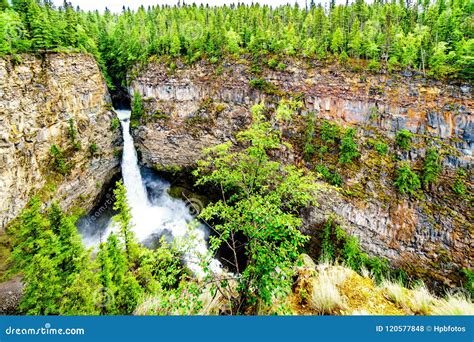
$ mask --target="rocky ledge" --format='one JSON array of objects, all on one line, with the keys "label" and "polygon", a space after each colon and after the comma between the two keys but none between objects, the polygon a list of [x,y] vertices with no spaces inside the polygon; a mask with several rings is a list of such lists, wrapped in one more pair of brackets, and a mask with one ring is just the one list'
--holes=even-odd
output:
[{"label": "rocky ledge", "polygon": [[[37,194],[46,202],[57,199],[65,210],[76,208],[88,210],[92,207],[104,184],[116,173],[119,165],[119,158],[114,152],[121,144],[121,131],[111,129],[114,116],[110,99],[104,79],[93,57],[83,54],[46,53],[39,55],[21,55],[19,60],[0,59],[0,231],[20,212],[32,195]],[[54,144],[61,154],[54,157],[51,153],[51,148]],[[62,160],[61,173],[57,171],[59,158]]]},{"label": "rocky ledge", "polygon": [[[283,97],[296,97],[305,103],[301,115],[313,110],[319,120],[328,119],[343,126],[351,125],[357,128],[361,145],[366,144],[368,137],[381,137],[392,140],[398,130],[407,129],[414,134],[416,148],[397,157],[411,161],[416,167],[423,159],[427,142],[435,141],[450,151],[444,159],[445,171],[437,188],[417,198],[400,195],[392,185],[396,166],[392,158],[379,156],[373,150],[363,151],[360,160],[352,166],[340,171],[345,179],[342,189],[325,184],[326,190],[318,194],[320,206],[308,209],[304,214],[304,232],[313,237],[313,255],[317,254],[318,244],[322,225],[332,215],[343,229],[358,237],[362,248],[369,254],[388,258],[392,265],[404,267],[412,274],[452,287],[458,286],[460,268],[472,268],[474,256],[471,247],[474,243],[472,217],[469,200],[457,198],[451,191],[455,167],[473,168],[473,109],[472,90],[469,85],[453,85],[406,74],[386,75],[357,72],[335,66],[320,66],[303,61],[289,62],[285,71],[277,71],[264,67],[256,74],[251,62],[244,60],[227,60],[214,65],[204,62],[189,66],[176,62],[177,68],[169,68],[170,63],[152,62],[142,70],[135,70],[129,93],[139,92],[143,98],[146,114],[135,127],[133,134],[143,163],[161,170],[192,167],[202,154],[202,149],[234,138],[236,132],[250,124],[250,106],[263,100],[272,107]],[[301,129],[296,128],[289,136],[297,136]],[[396,155],[397,151],[390,149],[390,155]]]}]

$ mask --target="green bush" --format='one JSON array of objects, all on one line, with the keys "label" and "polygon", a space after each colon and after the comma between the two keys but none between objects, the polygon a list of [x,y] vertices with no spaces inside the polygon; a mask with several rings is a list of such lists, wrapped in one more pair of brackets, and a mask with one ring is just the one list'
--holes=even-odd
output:
[{"label": "green bush", "polygon": [[371,272],[377,282],[381,282],[384,278],[393,277],[407,279],[399,276],[405,272],[398,269],[391,269],[386,258],[371,257],[366,253],[361,250],[357,237],[347,234],[340,226],[335,223],[332,217],[328,219],[321,232],[321,238],[320,261],[338,261],[343,263],[352,269],[358,272],[365,268]]},{"label": "green bush", "polygon": [[285,64],[281,62],[279,64],[278,62],[277,69],[280,71],[285,71],[286,69],[286,64]]},{"label": "green bush", "polygon": [[416,173],[412,171],[409,165],[405,163],[397,170],[397,177],[394,184],[397,187],[401,194],[409,194],[413,195],[421,186],[420,180]]},{"label": "green bush", "polygon": [[341,175],[336,172],[337,171],[332,172],[325,166],[320,164],[316,166],[316,172],[320,173],[326,181],[335,186],[341,187],[340,186],[342,185],[343,181]]},{"label": "green bush", "polygon": [[465,195],[467,191],[466,190],[465,179],[467,176],[466,172],[462,169],[458,169],[457,172],[457,176],[455,181],[452,187],[453,191],[458,195],[463,196]]},{"label": "green bush", "polygon": [[377,108],[376,106],[372,106],[370,109],[370,115],[369,119],[373,121],[374,120],[375,120],[379,117],[379,113]]},{"label": "green bush", "polygon": [[67,175],[70,171],[70,167],[66,161],[62,150],[57,147],[56,145],[52,145],[50,149],[50,155],[52,156],[53,160],[53,168],[54,170],[62,175]]},{"label": "green bush", "polygon": [[278,63],[277,59],[276,58],[272,58],[268,61],[268,65],[271,69],[275,69],[277,67]]},{"label": "green bush", "polygon": [[423,171],[423,175],[422,179],[425,186],[426,186],[436,181],[440,174],[442,170],[441,162],[439,154],[436,149],[432,148],[427,151],[424,163]]},{"label": "green bush", "polygon": [[338,126],[337,125],[326,120],[324,120],[322,125],[321,128],[321,138],[325,143],[329,144],[333,144],[339,137],[340,131]]},{"label": "green bush", "polygon": [[340,155],[339,162],[343,164],[350,163],[356,158],[360,156],[356,142],[354,140],[355,130],[356,129],[352,128],[347,129],[341,142],[340,151]]},{"label": "green bush", "polygon": [[266,94],[270,95],[274,95],[278,93],[278,90],[276,86],[270,82],[269,82],[262,78],[256,78],[249,81],[250,86],[259,90]]},{"label": "green bush", "polygon": [[120,121],[117,117],[113,117],[115,118],[112,118],[111,123],[111,130],[113,131],[117,130],[120,126]]},{"label": "green bush", "polygon": [[466,280],[464,282],[464,288],[469,292],[471,299],[474,299],[474,272],[472,269],[464,268],[461,271],[464,276]]},{"label": "green bush", "polygon": [[388,146],[385,142],[378,140],[374,140],[376,141],[371,141],[371,143],[375,150],[381,155],[387,155],[388,151]]},{"label": "green bush", "polygon": [[321,246],[320,261],[323,262],[327,261],[331,261],[335,259],[335,255],[334,246],[331,240],[332,231],[333,223],[333,219],[334,218],[330,217],[323,227],[322,233],[321,236]]},{"label": "green bush", "polygon": [[93,157],[98,153],[98,147],[96,143],[92,143],[89,147],[90,156]]},{"label": "green bush", "polygon": [[370,72],[376,73],[380,71],[381,68],[380,63],[375,60],[371,60],[367,66],[367,70]]},{"label": "green bush", "polygon": [[349,57],[346,52],[347,51],[342,51],[342,52],[339,57],[338,59],[339,63],[344,65],[347,61],[348,61]]},{"label": "green bush", "polygon": [[78,140],[77,142],[77,131],[75,127],[74,120],[73,118],[70,118],[68,122],[68,134],[73,145],[73,147],[75,151],[79,151],[81,148],[81,144]]},{"label": "green bush", "polygon": [[410,148],[412,140],[412,133],[406,129],[402,129],[396,133],[396,144],[403,150],[408,151]]},{"label": "green bush", "polygon": [[144,111],[143,102],[141,95],[138,91],[135,91],[134,94],[132,105],[131,116],[131,120],[135,120],[133,121],[139,120],[144,115]]}]

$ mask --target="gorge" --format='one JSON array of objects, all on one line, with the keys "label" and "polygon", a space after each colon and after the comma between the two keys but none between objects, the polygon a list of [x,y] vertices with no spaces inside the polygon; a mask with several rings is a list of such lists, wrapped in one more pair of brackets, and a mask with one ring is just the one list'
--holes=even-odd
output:
[{"label": "gorge", "polygon": [[[298,60],[285,71],[266,70],[259,77],[272,85],[270,90],[251,85],[255,78],[247,61],[223,61],[224,73],[219,75],[209,63],[201,62],[191,67],[180,64],[172,71],[165,64],[152,62],[130,79],[129,96],[141,96],[144,111],[140,117],[128,121],[129,111],[112,109],[111,99],[96,62],[87,54],[46,53],[39,57],[25,56],[19,65],[3,59],[0,65],[2,143],[0,147],[1,167],[1,212],[2,232],[19,213],[33,194],[40,194],[46,205],[56,199],[65,210],[93,214],[101,196],[119,171],[121,157],[123,178],[138,240],[144,242],[167,231],[173,238],[186,236],[187,224],[193,220],[193,205],[168,196],[169,184],[154,174],[192,179],[191,172],[203,155],[201,150],[228,141],[235,141],[236,134],[251,125],[250,107],[263,101],[271,108],[277,108],[282,98],[299,97],[303,104],[293,122],[282,129],[283,135],[294,146],[273,156],[283,162],[314,169],[314,161],[303,161],[301,146],[308,114],[314,111],[321,124],[325,120],[356,128],[362,154],[359,163],[339,170],[344,180],[343,186],[333,186],[319,178],[320,191],[315,195],[318,205],[307,208],[300,213],[303,220],[302,231],[312,237],[307,251],[315,259],[319,255],[322,227],[332,216],[346,233],[358,237],[362,249],[372,256],[387,258],[392,266],[404,269],[412,276],[422,278],[435,288],[459,287],[462,268],[472,269],[473,256],[472,217],[469,200],[460,200],[453,195],[442,196],[456,179],[456,167],[472,171],[472,107],[471,88],[467,85],[446,85],[422,78],[363,75],[331,66],[307,65]],[[419,163],[432,140],[445,152],[442,182],[421,198],[400,196],[393,187],[391,178],[396,164],[386,157],[376,157],[369,140],[384,137],[392,153],[402,160]],[[399,153],[393,145],[396,132],[405,128],[414,134],[414,146],[408,151]],[[49,150],[55,144],[62,153],[69,172],[61,176],[55,169],[55,160]],[[106,238],[107,232],[102,235],[80,224],[87,245],[91,246]],[[201,224],[196,250],[205,253],[207,233]],[[122,134],[117,125],[117,119],[122,126]]]},{"label": "gorge", "polygon": [[[258,77],[265,80],[267,89],[255,88],[251,83],[257,78],[251,71],[251,62],[242,60],[223,60],[223,73],[216,73],[211,64],[203,62],[190,66],[180,64],[174,71],[159,63],[151,63],[131,80],[130,93],[138,92],[143,99],[145,114],[133,131],[138,149],[144,163],[159,170],[191,168],[202,153],[202,149],[233,139],[236,133],[251,123],[249,107],[262,101],[275,109],[281,99],[296,97],[302,99],[303,107],[298,114],[303,118],[315,111],[317,120],[332,120],[343,126],[354,126],[359,132],[360,145],[367,146],[358,163],[342,170],[330,157],[323,160],[343,175],[344,184],[340,190],[330,186],[319,193],[319,206],[306,210],[303,231],[313,237],[313,252],[317,254],[321,226],[333,215],[346,231],[358,237],[362,247],[371,254],[388,258],[392,264],[409,270],[413,274],[449,286],[458,284],[456,267],[472,267],[473,254],[472,217],[469,203],[444,195],[456,177],[455,170],[459,166],[472,170],[473,123],[472,118],[472,90],[469,85],[447,85],[420,77],[361,74],[338,67],[314,65],[303,61],[291,62],[285,71],[263,70]],[[443,181],[423,198],[409,198],[399,195],[391,183],[397,165],[391,160],[376,153],[370,145],[374,140],[381,139],[389,145],[394,143],[396,132],[405,129],[413,133],[415,142],[408,152],[398,152],[392,147],[398,158],[418,164],[433,143],[442,151],[444,166]],[[315,164],[302,161],[301,143],[305,122],[296,118],[286,134],[294,149],[279,157],[312,168]]]}]

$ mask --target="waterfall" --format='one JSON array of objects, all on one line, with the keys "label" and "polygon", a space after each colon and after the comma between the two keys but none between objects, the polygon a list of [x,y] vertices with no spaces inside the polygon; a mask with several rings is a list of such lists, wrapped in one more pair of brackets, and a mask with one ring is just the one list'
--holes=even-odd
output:
[{"label": "waterfall", "polygon": [[122,126],[124,143],[122,159],[122,173],[124,185],[127,190],[127,199],[131,207],[135,209],[148,202],[146,189],[143,183],[138,164],[137,155],[134,145],[133,139],[130,133],[130,111],[124,110],[116,110],[117,114],[120,120]]},{"label": "waterfall", "polygon": [[[137,156],[130,130],[130,110],[116,110],[123,130],[124,147],[121,166],[123,180],[127,193],[127,201],[131,211],[133,230],[138,240],[145,244],[163,235],[167,235],[173,239],[177,239],[186,245],[185,251],[183,251],[187,265],[198,276],[202,274],[202,268],[198,263],[200,255],[206,255],[208,231],[206,227],[193,218],[192,212],[195,211],[194,202],[186,203],[181,200],[173,198],[168,194],[169,183],[151,174],[142,176],[138,163]],[[119,229],[112,220],[101,237],[102,241],[112,232]],[[214,259],[211,264],[211,271],[220,272],[220,263]],[[152,196],[148,196],[147,187],[152,192]]]}]

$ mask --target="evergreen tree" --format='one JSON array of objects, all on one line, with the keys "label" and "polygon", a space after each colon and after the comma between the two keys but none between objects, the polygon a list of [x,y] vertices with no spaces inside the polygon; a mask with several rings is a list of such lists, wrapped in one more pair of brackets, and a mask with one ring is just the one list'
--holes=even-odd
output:
[{"label": "evergreen tree", "polygon": [[37,197],[33,197],[18,218],[18,222],[9,229],[9,233],[12,237],[13,250],[12,251],[11,258],[13,262],[13,271],[21,271],[31,264],[33,257],[45,248],[52,248],[48,243],[52,238],[51,234],[47,233],[49,222],[45,219],[41,213],[41,202]]},{"label": "evergreen tree", "polygon": [[116,183],[116,189],[114,189],[115,201],[113,209],[119,212],[113,219],[119,224],[120,228],[120,235],[124,242],[127,260],[130,264],[137,256],[137,245],[135,241],[135,237],[132,228],[132,220],[131,211],[128,205],[126,194],[126,190],[121,180]]},{"label": "evergreen tree", "polygon": [[340,53],[343,47],[344,42],[343,38],[344,40],[343,34],[341,28],[338,27],[335,31],[332,37],[331,46],[331,50],[335,53],[337,54]]},{"label": "evergreen tree", "polygon": [[[305,9],[295,6],[267,7],[242,5],[218,8],[190,6],[176,8],[165,6],[150,7],[146,10],[142,7],[134,12],[126,10],[119,14],[113,14],[108,10],[103,14],[82,12],[66,2],[57,10],[48,1],[24,0],[12,0],[12,12],[4,0],[0,5],[2,13],[15,12],[25,30],[20,51],[64,48],[84,50],[95,55],[105,74],[113,78],[114,83],[125,85],[127,73],[138,64],[145,62],[151,55],[167,55],[175,58],[184,56],[189,63],[202,58],[218,58],[225,53],[251,53],[255,58],[267,54],[290,55],[302,54],[310,57],[327,58],[330,51],[337,55],[345,52],[356,58],[361,57],[388,64],[390,71],[400,67],[417,69],[437,77],[460,77],[472,79],[472,9],[468,1],[422,1],[414,6],[403,2],[375,2],[368,5],[361,0],[351,4],[332,6],[328,13],[321,4]],[[0,53],[12,53],[1,40]]]},{"label": "evergreen tree", "polygon": [[60,302],[62,297],[63,285],[61,281],[61,277],[58,271],[57,264],[54,259],[47,255],[40,253],[34,255],[24,271],[24,276],[23,280],[25,284],[22,299],[19,306],[24,313],[30,315],[57,315],[60,311]]}]

